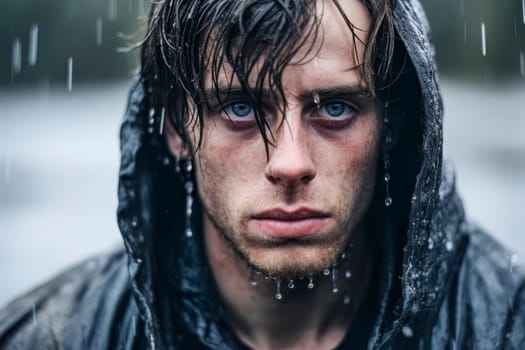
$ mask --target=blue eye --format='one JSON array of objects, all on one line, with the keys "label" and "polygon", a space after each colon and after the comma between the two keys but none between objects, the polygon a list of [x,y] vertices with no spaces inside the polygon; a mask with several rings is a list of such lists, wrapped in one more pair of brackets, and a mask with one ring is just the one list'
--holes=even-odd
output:
[{"label": "blue eye", "polygon": [[245,118],[253,115],[254,113],[253,107],[250,103],[246,102],[235,102],[225,107],[225,112],[232,118]]},{"label": "blue eye", "polygon": [[345,103],[341,102],[330,102],[323,105],[323,106],[319,108],[318,113],[321,115],[331,117],[342,117],[354,113],[354,109],[349,105]]}]

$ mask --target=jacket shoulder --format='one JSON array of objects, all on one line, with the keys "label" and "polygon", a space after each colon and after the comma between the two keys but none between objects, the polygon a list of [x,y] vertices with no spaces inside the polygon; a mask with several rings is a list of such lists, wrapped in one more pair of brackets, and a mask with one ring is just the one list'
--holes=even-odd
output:
[{"label": "jacket shoulder", "polygon": [[107,348],[114,331],[112,325],[118,313],[126,310],[132,298],[129,291],[125,252],[102,255],[91,258],[71,268],[26,294],[12,301],[0,313],[0,349],[29,349],[95,348],[100,349]]},{"label": "jacket shoulder", "polygon": [[495,240],[480,229],[472,225],[466,225],[465,232],[469,240],[462,263],[454,277],[448,294],[442,309],[440,317],[441,328],[447,328],[446,332],[459,348],[472,349],[521,349],[525,348],[525,278],[525,267],[519,263],[516,255]]}]

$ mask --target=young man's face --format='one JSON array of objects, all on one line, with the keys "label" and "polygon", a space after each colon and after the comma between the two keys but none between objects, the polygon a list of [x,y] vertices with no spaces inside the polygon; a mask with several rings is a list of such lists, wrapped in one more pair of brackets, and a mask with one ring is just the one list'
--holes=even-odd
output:
[{"label": "young man's face", "polygon": [[[227,240],[241,256],[256,268],[273,275],[290,276],[317,272],[331,265],[347,244],[360,230],[363,218],[373,195],[381,130],[381,122],[374,102],[366,93],[354,55],[354,44],[362,63],[363,43],[354,42],[347,26],[332,2],[326,1],[322,18],[322,26],[315,49],[305,61],[287,66],[282,78],[287,102],[284,123],[278,106],[268,106],[265,114],[275,138],[274,145],[269,145],[269,158],[266,157],[265,146],[255,121],[252,105],[241,95],[225,102],[226,109],[205,110],[202,146],[195,156],[197,185],[205,210],[205,219],[208,223],[205,235],[215,235]],[[362,41],[366,41],[366,30],[369,26],[369,15],[361,1],[353,0],[340,2]],[[232,67],[225,66],[219,79],[220,85],[228,87]],[[299,52],[297,61],[305,54]]]}]

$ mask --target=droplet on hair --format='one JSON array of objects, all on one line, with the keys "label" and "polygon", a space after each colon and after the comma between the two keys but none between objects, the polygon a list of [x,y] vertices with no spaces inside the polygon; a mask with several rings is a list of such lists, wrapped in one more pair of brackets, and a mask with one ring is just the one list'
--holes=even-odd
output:
[{"label": "droplet on hair", "polygon": [[388,207],[392,205],[392,198],[389,196],[388,195],[385,199],[384,203],[386,204],[384,205]]},{"label": "droplet on hair", "polygon": [[330,270],[328,269],[324,269],[323,272],[324,275],[327,276],[330,274]]},{"label": "droplet on hair", "polygon": [[288,285],[287,285],[289,289],[293,289],[295,287],[294,282],[294,280],[293,279],[289,279],[288,281]]}]

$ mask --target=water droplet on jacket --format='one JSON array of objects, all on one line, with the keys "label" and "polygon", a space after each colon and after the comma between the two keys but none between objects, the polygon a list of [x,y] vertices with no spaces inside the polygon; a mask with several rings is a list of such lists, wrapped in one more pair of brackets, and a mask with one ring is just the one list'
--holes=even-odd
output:
[{"label": "water droplet on jacket", "polygon": [[402,327],[402,332],[405,337],[409,338],[413,337],[414,334],[412,328],[407,325],[406,325]]},{"label": "water droplet on jacket", "polygon": [[445,245],[446,250],[448,251],[452,251],[454,247],[453,242],[451,241],[447,241]]},{"label": "water droplet on jacket", "polygon": [[309,281],[307,286],[309,289],[313,289],[314,288],[313,275],[308,275],[307,277]]},{"label": "water droplet on jacket", "polygon": [[281,300],[282,298],[281,289],[280,291],[281,279],[279,278],[275,278],[274,280],[276,288],[275,297],[276,300]]},{"label": "water droplet on jacket", "polygon": [[352,275],[351,271],[350,270],[346,270],[348,271],[345,271],[345,277],[346,279],[350,279]]},{"label": "water droplet on jacket", "polygon": [[326,276],[330,274],[330,270],[328,269],[324,269],[323,272],[324,275]]},{"label": "water droplet on jacket", "polygon": [[389,195],[388,197],[386,197],[384,202],[387,207],[391,206],[392,204],[392,199]]},{"label": "water droplet on jacket", "polygon": [[289,279],[288,281],[288,285],[287,285],[289,289],[293,289],[295,287],[294,282],[294,280],[293,279]]}]

